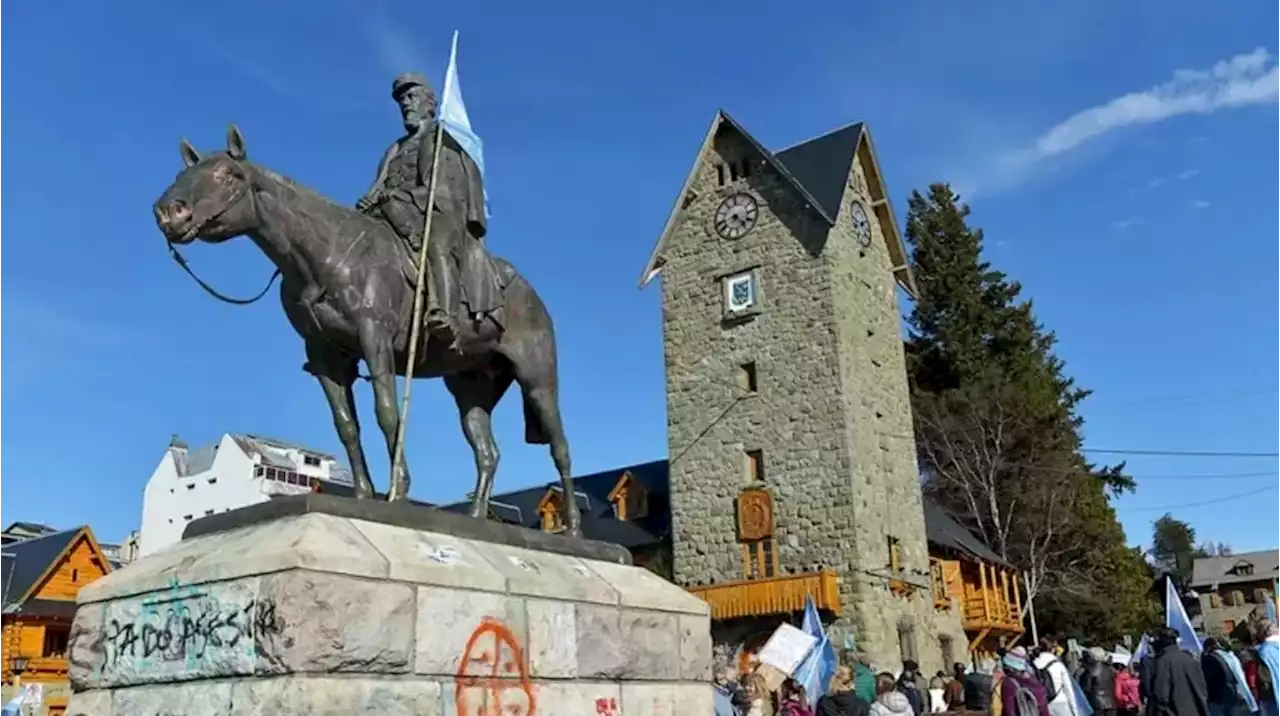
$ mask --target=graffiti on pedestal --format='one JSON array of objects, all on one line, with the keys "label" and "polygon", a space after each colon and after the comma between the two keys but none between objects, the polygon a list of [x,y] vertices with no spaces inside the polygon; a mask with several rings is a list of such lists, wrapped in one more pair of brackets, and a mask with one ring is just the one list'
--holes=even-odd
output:
[{"label": "graffiti on pedestal", "polygon": [[455,680],[455,699],[458,716],[535,716],[536,700],[523,648],[507,626],[496,619],[485,618],[473,632],[467,642],[460,660]]},{"label": "graffiti on pedestal", "polygon": [[277,615],[275,601],[248,595],[238,590],[220,594],[210,585],[198,588],[175,583],[167,590],[145,597],[138,607],[105,615],[102,636],[105,654],[104,667],[138,670],[196,670],[212,657],[222,661],[238,656],[253,657],[260,653],[263,639],[281,634],[283,623]]}]

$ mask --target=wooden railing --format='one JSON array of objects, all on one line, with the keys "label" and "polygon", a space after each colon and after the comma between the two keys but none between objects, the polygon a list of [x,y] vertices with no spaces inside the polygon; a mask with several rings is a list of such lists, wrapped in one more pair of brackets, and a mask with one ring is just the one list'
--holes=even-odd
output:
[{"label": "wooden railing", "polygon": [[989,630],[993,629],[1021,631],[1021,600],[1015,573],[980,562],[978,566],[978,584],[966,584],[962,617],[965,630]]},{"label": "wooden railing", "polygon": [[33,657],[27,663],[27,670],[22,672],[22,679],[40,680],[67,676],[67,658],[63,657],[46,656],[38,658]]},{"label": "wooden railing", "polygon": [[711,619],[726,619],[796,612],[804,610],[806,597],[812,595],[817,607],[837,613],[841,612],[838,583],[835,573],[822,571],[816,572],[722,583],[689,588],[689,592],[709,603],[712,609]]}]

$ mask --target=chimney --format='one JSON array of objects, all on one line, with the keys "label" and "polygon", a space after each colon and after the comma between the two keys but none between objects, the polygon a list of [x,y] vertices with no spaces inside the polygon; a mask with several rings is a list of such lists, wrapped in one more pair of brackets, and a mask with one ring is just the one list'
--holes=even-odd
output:
[{"label": "chimney", "polygon": [[169,444],[169,448],[174,450],[181,451],[185,453],[188,449],[188,445],[180,437],[177,433],[173,433]]}]

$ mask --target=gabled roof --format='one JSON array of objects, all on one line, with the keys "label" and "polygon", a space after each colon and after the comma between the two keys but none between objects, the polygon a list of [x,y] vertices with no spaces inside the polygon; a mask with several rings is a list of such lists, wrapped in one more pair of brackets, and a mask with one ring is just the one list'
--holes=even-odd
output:
[{"label": "gabled roof", "polygon": [[923,500],[923,507],[927,539],[931,543],[944,548],[954,550],[989,563],[1007,566],[1007,562],[998,555],[926,495]]},{"label": "gabled roof", "polygon": [[[330,454],[314,450],[294,443],[267,437],[241,433],[227,433],[228,437],[250,458],[259,457],[263,465],[299,472],[303,468],[292,457],[289,451],[296,451],[307,457],[312,457],[331,463],[329,481],[341,483],[352,483],[351,472]],[[184,477],[204,472],[212,468],[222,441],[221,437],[213,443],[188,450],[185,442],[174,436],[167,450],[173,457],[178,475]]]},{"label": "gabled roof", "polygon": [[[1227,584],[1275,580],[1280,574],[1280,550],[1265,550],[1256,552],[1243,553],[1226,556],[1201,558],[1195,559],[1193,563],[1193,571],[1190,587],[1209,587],[1215,584]],[[1232,574],[1232,570],[1239,564],[1253,565],[1252,575]]]},{"label": "gabled roof", "polygon": [[896,279],[909,294],[915,297],[917,290],[908,264],[906,250],[883,184],[883,177],[865,124],[860,121],[774,153],[766,149],[739,123],[722,110],[718,110],[645,267],[640,282],[641,288],[661,271],[665,247],[675,227],[699,167],[718,132],[725,126],[732,128],[770,164],[811,208],[830,226],[835,226],[848,177],[860,147],[865,146],[873,171],[868,184],[879,184],[879,191],[885,195],[880,200],[885,206],[883,225]]},{"label": "gabled roof", "polygon": [[22,604],[31,598],[32,594],[59,565],[71,549],[82,536],[88,538],[89,542],[102,560],[104,569],[110,570],[108,561],[103,557],[93,538],[92,533],[86,525],[76,528],[4,546],[3,572],[0,576],[0,584],[4,584],[5,610]]}]

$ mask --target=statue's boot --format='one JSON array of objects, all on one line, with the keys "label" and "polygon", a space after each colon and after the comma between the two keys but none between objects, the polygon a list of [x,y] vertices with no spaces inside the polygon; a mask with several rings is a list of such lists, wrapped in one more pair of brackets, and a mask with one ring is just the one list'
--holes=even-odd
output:
[{"label": "statue's boot", "polygon": [[426,327],[429,334],[434,338],[448,344],[448,351],[456,351],[459,347],[458,341],[459,333],[455,319],[443,310],[439,308],[431,308],[426,318]]}]

